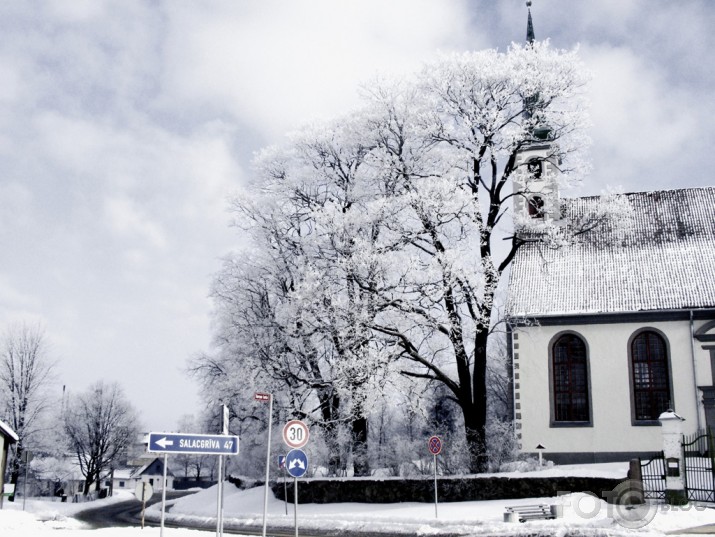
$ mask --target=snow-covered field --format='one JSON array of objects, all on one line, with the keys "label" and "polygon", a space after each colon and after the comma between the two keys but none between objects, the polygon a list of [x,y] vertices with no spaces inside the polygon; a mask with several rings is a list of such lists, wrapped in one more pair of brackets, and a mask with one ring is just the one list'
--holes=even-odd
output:
[{"label": "snow-covered field", "polygon": [[[358,529],[368,531],[383,531],[408,535],[437,535],[441,533],[504,535],[534,534],[535,530],[544,535],[629,535],[644,534],[653,536],[677,532],[690,528],[715,523],[715,509],[691,506],[686,510],[653,506],[649,512],[654,518],[645,526],[637,530],[626,529],[613,520],[614,508],[588,494],[572,494],[554,498],[543,498],[473,502],[440,503],[436,519],[434,504],[414,503],[386,504],[305,504],[298,507],[299,527],[306,531],[311,528],[322,529]],[[0,515],[0,536],[5,537],[24,537],[56,531],[63,537],[83,537],[87,535],[86,528],[72,516],[79,511],[87,508],[89,504],[65,504],[28,500],[26,513],[21,511],[22,504],[5,503]],[[235,523],[252,525],[260,530],[262,524],[263,488],[240,491],[227,485],[225,497],[225,528]],[[176,522],[194,520],[215,524],[216,508],[216,489],[212,488],[169,503],[166,518]],[[554,521],[535,521],[524,523],[504,523],[503,519],[504,507],[534,503],[559,504],[563,506],[564,517]],[[596,475],[606,477],[622,477],[625,473],[625,465],[594,465],[587,468],[557,467],[533,473],[533,475]],[[269,496],[269,526],[293,529],[293,505],[287,506],[281,501]],[[99,537],[150,537],[159,535],[159,528],[117,528],[91,531]],[[165,528],[164,535],[175,537],[199,537],[207,534],[194,530]],[[110,499],[97,501],[93,505],[127,499],[129,493],[121,493]],[[148,518],[159,521],[160,509],[159,504],[149,509]]]}]

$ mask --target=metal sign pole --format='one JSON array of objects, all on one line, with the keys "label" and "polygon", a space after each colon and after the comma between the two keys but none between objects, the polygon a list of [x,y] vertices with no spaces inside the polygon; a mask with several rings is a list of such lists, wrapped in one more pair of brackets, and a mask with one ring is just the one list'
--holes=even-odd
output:
[{"label": "metal sign pole", "polygon": [[220,525],[222,509],[221,511],[222,492],[223,460],[223,456],[219,456],[218,465],[218,471],[217,494],[217,511],[216,534],[217,537],[221,537],[221,523]]},{"label": "metal sign pole", "polygon": [[270,457],[271,445],[272,414],[273,400],[272,394],[268,394],[269,398],[268,436],[267,443],[266,471],[264,493],[263,527],[262,532],[262,537],[266,537],[267,519],[268,494],[269,484]]},{"label": "metal sign pole", "polygon": [[287,502],[287,476],[285,464],[284,463],[283,469],[284,495],[284,499],[285,513],[286,517],[288,515]]},{"label": "metal sign pole", "polygon": [[165,521],[166,496],[167,478],[168,454],[164,454],[163,480],[162,491],[162,503],[161,516],[160,533],[160,537],[164,537],[163,536]]},{"label": "metal sign pole", "polygon": [[[223,537],[224,496],[224,481],[225,471],[224,464],[225,466],[224,455],[219,455],[219,489],[217,526],[217,530],[219,537]],[[222,404],[222,435],[228,435],[229,429],[229,409],[226,404]]]},{"label": "metal sign pole", "polygon": [[[27,494],[27,484],[28,468],[33,457],[32,452],[26,449],[22,453],[21,459],[24,463],[25,473],[24,472],[23,491],[23,512],[25,509]],[[0,486],[2,486],[1,482]]]},{"label": "metal sign pole", "polygon": [[222,470],[221,498],[220,509],[221,513],[220,518],[220,527],[221,537],[223,537],[224,533],[224,517],[225,495],[225,477],[227,473],[228,460],[223,456],[220,457],[223,459]]},{"label": "metal sign pole", "polygon": [[433,455],[434,461],[434,486],[435,508],[435,518],[438,518],[438,504],[437,481],[437,455],[435,454]]},{"label": "metal sign pole", "polygon": [[25,507],[27,494],[26,495],[27,485],[27,480],[28,468],[29,464],[27,461],[25,464],[25,473],[23,483],[23,511],[25,511]]},{"label": "metal sign pole", "polygon": [[297,477],[294,477],[294,519],[295,533],[295,537],[298,537],[298,519],[297,515],[298,501],[298,484]]}]

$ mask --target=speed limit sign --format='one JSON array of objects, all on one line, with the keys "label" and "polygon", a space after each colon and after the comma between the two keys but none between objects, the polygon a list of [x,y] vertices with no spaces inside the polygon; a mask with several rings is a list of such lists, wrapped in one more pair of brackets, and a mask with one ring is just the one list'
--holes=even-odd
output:
[{"label": "speed limit sign", "polygon": [[285,444],[292,449],[299,449],[307,444],[309,437],[309,433],[307,425],[303,422],[299,420],[291,420],[283,427],[283,439]]}]

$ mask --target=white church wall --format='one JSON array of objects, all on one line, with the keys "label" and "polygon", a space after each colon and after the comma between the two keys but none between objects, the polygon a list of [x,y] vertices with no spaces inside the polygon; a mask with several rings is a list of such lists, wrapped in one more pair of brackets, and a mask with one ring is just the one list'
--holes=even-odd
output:
[{"label": "white church wall", "polygon": [[[528,327],[516,329],[513,343],[517,431],[521,433],[522,452],[534,452],[537,445],[545,445],[547,459],[549,452],[568,453],[604,453],[658,451],[662,449],[660,427],[656,425],[633,425],[632,420],[628,341],[635,332],[644,328],[653,328],[664,335],[668,344],[672,383],[672,395],[676,412],[686,418],[684,433],[690,433],[697,429],[699,420],[697,415],[700,395],[695,385],[711,384],[709,353],[696,347],[696,377],[694,377],[690,325],[688,321],[667,321],[663,322]],[[579,334],[585,341],[588,349],[592,420],[590,426],[555,426],[551,424],[551,407],[549,377],[549,349],[556,335],[567,331]]]},{"label": "white church wall", "polygon": [[[711,342],[702,342],[694,340],[693,345],[696,358],[696,370],[698,381],[698,385],[702,385],[711,386],[715,377],[713,373],[709,347],[713,346],[715,343]],[[695,321],[693,324],[693,332],[697,332],[702,327],[712,322],[710,321]]]}]

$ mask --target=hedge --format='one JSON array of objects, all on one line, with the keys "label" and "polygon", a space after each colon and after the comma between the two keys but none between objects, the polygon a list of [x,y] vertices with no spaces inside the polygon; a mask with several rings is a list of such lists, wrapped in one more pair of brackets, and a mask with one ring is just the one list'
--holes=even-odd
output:
[{"label": "hedge", "polygon": [[[468,476],[464,477],[437,477],[438,498],[440,502],[474,501],[506,499],[552,497],[564,492],[589,492],[603,499],[603,493],[612,490],[627,477],[618,479],[591,477],[489,477]],[[371,503],[434,502],[434,478],[332,478],[299,480],[298,489],[298,503],[331,503],[348,502]],[[275,497],[284,501],[284,483],[280,482],[271,482],[271,488]],[[287,500],[293,502],[293,480],[287,480]]]}]

